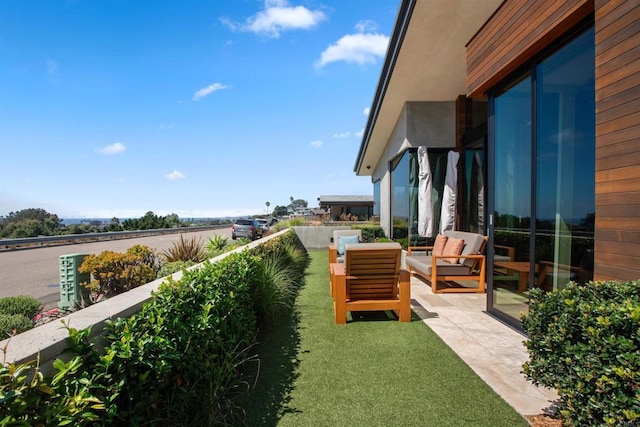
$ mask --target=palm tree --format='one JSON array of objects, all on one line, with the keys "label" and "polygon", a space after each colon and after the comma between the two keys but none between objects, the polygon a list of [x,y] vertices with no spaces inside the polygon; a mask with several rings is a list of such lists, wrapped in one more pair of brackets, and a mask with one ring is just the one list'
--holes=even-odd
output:
[{"label": "palm tree", "polygon": [[270,202],[268,201],[267,200],[265,204],[267,208],[267,216],[269,213]]}]

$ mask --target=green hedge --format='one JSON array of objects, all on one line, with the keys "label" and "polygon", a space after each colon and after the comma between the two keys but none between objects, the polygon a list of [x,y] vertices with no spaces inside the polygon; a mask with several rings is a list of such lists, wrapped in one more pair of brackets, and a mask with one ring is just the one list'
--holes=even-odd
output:
[{"label": "green hedge", "polygon": [[535,384],[555,388],[561,397],[559,413],[567,426],[590,426],[603,425],[628,426],[640,424],[640,281],[624,282],[611,281],[607,282],[594,282],[584,285],[573,283],[561,291],[548,293],[538,289],[532,289],[529,313],[523,316],[523,326],[529,337],[526,343],[530,357],[523,367],[525,375]]},{"label": "green hedge", "polygon": [[375,242],[377,238],[382,238],[386,237],[385,233],[383,228],[378,225],[355,225],[350,228],[357,229],[361,230],[362,234],[362,238],[363,242]]},{"label": "green hedge", "polygon": [[[254,250],[232,254],[213,264],[207,262],[197,269],[186,271],[179,281],[167,280],[136,315],[107,324],[103,338],[106,344],[103,351],[88,339],[90,329],[79,330],[68,328],[72,357],[67,363],[57,359],[54,365],[56,373],[51,379],[32,369],[34,365],[8,365],[0,370],[0,425],[235,425],[242,422],[243,410],[234,406],[234,397],[248,389],[250,380],[243,377],[243,365],[258,361],[253,347],[258,329],[258,308],[265,309],[256,301],[274,275],[265,273],[266,258],[288,260],[274,265],[287,267],[285,276],[301,277],[306,263],[306,253],[302,255],[295,232],[291,231]],[[279,288],[287,285],[278,280]]]}]

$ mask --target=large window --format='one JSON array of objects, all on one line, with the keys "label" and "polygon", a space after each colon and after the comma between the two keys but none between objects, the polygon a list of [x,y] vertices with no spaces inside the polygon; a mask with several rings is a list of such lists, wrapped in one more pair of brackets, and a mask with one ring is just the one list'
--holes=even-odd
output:
[{"label": "large window", "polygon": [[585,282],[593,278],[593,245],[595,200],[595,65],[594,30],[590,28],[553,53],[532,64],[530,70],[491,97],[494,128],[492,137],[494,175],[493,184],[493,250],[490,306],[517,322],[521,313],[528,310],[528,291],[532,286],[550,290],[562,289],[570,280]]},{"label": "large window", "polygon": [[392,237],[394,240],[408,238],[409,233],[410,209],[409,197],[410,193],[409,182],[409,164],[412,153],[407,150],[399,156],[391,161],[391,207],[392,229]]}]

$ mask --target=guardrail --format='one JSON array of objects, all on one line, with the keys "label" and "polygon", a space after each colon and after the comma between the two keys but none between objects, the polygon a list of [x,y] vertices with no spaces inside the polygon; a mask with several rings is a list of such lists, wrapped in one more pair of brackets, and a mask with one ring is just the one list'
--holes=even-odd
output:
[{"label": "guardrail", "polygon": [[66,244],[96,241],[132,238],[156,235],[171,234],[193,232],[212,230],[225,228],[229,228],[231,224],[220,225],[189,227],[144,230],[112,232],[77,234],[23,238],[7,239],[0,239],[0,251],[8,250],[27,249],[37,247],[50,246],[60,244]]}]

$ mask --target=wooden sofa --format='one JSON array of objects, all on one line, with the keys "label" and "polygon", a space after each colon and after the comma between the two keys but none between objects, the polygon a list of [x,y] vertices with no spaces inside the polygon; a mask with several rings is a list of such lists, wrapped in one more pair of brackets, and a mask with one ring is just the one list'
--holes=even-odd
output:
[{"label": "wooden sofa", "polygon": [[346,246],[344,263],[330,263],[330,276],[334,307],[335,323],[345,325],[347,311],[371,311],[394,310],[400,322],[409,322],[411,318],[409,273],[401,268],[401,259],[402,247],[397,243],[372,243],[350,244]]},{"label": "wooden sofa", "polygon": [[[458,238],[464,240],[464,245],[461,254],[457,256],[448,255],[436,256],[431,255],[432,246],[414,247],[408,247],[406,259],[406,265],[411,274],[420,276],[430,282],[433,293],[471,292],[480,293],[485,293],[486,258],[483,253],[487,242],[487,237],[476,233],[456,231],[445,231],[445,236]],[[453,286],[449,283],[458,281],[477,281],[478,287]],[[459,263],[453,264],[443,260],[443,258],[459,258]]]}]

